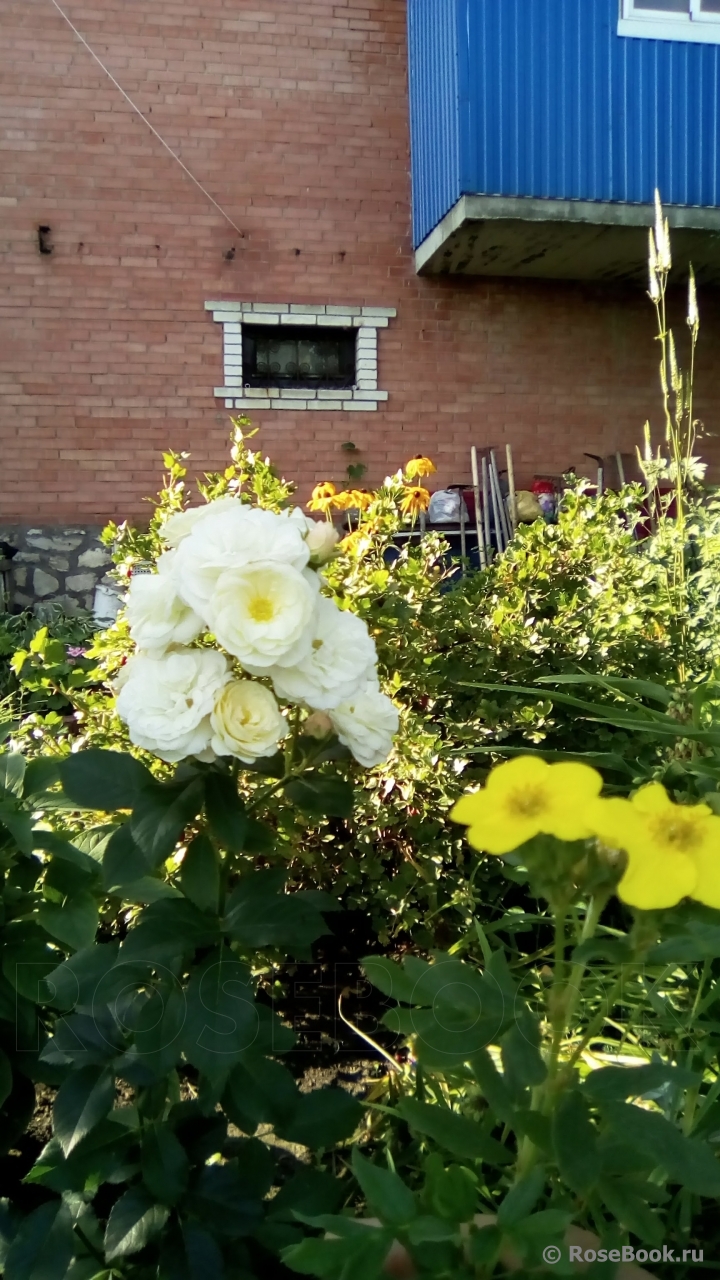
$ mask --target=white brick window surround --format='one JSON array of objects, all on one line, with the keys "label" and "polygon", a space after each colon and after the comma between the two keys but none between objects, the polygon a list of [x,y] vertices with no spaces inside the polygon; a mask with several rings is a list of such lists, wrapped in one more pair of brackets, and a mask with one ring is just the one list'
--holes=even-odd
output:
[{"label": "white brick window surround", "polygon": [[[214,390],[215,397],[225,399],[225,407],[237,409],[377,411],[379,404],[388,400],[388,392],[378,389],[378,330],[386,328],[397,313],[394,308],[374,307],[209,301],[204,306],[223,327],[224,343],[224,383]],[[243,326],[256,332],[260,326],[293,327],[297,329],[342,329],[354,332],[355,378],[353,386],[325,388],[299,385],[278,387],[249,385],[243,377]]]}]

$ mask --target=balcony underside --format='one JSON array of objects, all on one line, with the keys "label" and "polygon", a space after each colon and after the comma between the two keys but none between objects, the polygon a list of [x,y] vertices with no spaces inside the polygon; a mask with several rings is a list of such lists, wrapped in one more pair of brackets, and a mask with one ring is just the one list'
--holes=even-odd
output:
[{"label": "balcony underside", "polygon": [[[647,279],[647,229],[655,222],[653,206],[469,195],[462,197],[416,250],[416,270],[423,275],[471,275],[582,280],[604,282],[641,282]],[[682,277],[691,261],[701,282],[720,285],[720,210],[672,206],[665,209],[672,231],[673,263]]]}]

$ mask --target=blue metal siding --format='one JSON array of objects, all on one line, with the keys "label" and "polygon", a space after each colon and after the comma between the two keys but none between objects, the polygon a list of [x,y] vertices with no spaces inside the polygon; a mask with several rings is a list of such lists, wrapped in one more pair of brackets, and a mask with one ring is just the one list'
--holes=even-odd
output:
[{"label": "blue metal siding", "polygon": [[720,46],[618,37],[618,0],[409,0],[416,244],[422,240],[463,193],[639,203],[651,203],[656,185],[668,205],[720,206]]},{"label": "blue metal siding", "polygon": [[459,14],[457,0],[423,0],[409,5],[408,20],[411,111],[411,137],[415,236],[424,237],[423,227],[431,229],[444,215],[457,196],[448,199],[449,193],[461,191],[458,59],[462,46],[456,27]]}]

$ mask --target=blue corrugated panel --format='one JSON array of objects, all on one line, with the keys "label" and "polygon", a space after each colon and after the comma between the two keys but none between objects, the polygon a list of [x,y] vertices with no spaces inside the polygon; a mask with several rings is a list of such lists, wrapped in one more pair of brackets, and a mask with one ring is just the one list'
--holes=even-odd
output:
[{"label": "blue corrugated panel", "polygon": [[432,228],[445,214],[460,192],[460,136],[458,75],[457,0],[421,0],[408,6],[409,28],[412,162],[413,174],[415,234],[423,238],[423,227]]},{"label": "blue corrugated panel", "polygon": [[651,202],[656,185],[667,204],[720,207],[720,46],[618,37],[618,0],[409,0],[415,237],[419,244],[463,193],[641,203]]}]

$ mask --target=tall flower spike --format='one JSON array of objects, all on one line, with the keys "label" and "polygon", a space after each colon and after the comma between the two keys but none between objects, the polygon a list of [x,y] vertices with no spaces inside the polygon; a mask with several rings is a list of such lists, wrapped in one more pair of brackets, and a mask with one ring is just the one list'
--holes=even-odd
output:
[{"label": "tall flower spike", "polygon": [[680,392],[682,383],[677,361],[676,349],[672,329],[668,333],[669,360],[670,362],[670,378],[673,391],[677,394]]},{"label": "tall flower spike", "polygon": [[653,457],[650,422],[646,421],[644,428],[644,460],[647,462],[651,462]]},{"label": "tall flower spike", "polygon": [[659,192],[656,188],[655,195],[655,229],[654,233],[658,267],[660,272],[669,272],[671,265],[671,260],[668,221],[663,219],[663,212]]},{"label": "tall flower spike", "polygon": [[691,264],[690,269],[688,293],[688,302],[687,323],[689,328],[696,334],[699,328],[700,320],[697,299],[696,281],[694,271]]},{"label": "tall flower spike", "polygon": [[653,230],[649,228],[649,257],[648,261],[649,271],[649,292],[651,299],[655,303],[659,301],[661,296],[659,283],[657,275],[658,265],[657,252],[655,242],[655,238]]}]

